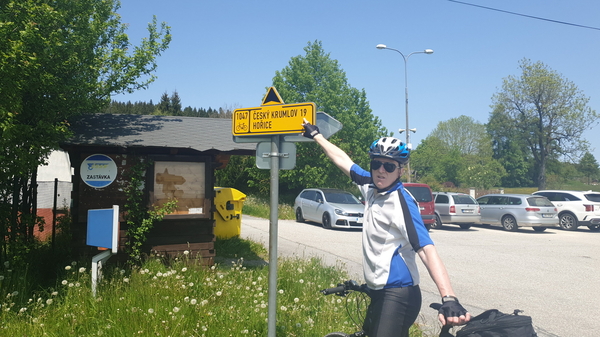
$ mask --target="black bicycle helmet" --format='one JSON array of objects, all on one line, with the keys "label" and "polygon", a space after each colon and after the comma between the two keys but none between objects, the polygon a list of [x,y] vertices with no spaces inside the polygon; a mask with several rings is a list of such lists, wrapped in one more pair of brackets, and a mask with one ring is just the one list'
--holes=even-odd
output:
[{"label": "black bicycle helmet", "polygon": [[410,156],[410,152],[405,143],[400,140],[396,138],[390,137],[384,137],[377,140],[372,143],[369,150],[369,154],[370,158],[375,158],[379,157],[392,159],[403,165],[407,163]]}]

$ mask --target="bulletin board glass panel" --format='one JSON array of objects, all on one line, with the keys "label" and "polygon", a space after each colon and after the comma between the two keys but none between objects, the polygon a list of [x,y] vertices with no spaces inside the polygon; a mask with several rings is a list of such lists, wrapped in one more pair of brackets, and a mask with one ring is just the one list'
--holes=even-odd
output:
[{"label": "bulletin board glass panel", "polygon": [[210,210],[206,209],[205,201],[206,195],[205,163],[201,162],[180,162],[156,161],[154,164],[154,175],[153,180],[154,186],[154,190],[151,196],[151,202],[153,206],[160,206],[172,199],[177,199],[177,209],[169,214],[178,215],[206,215]]}]

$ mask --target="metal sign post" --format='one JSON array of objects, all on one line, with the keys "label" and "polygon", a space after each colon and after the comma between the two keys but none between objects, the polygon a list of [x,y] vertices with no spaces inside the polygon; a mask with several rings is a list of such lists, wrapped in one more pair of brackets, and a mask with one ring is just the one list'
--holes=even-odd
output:
[{"label": "metal sign post", "polygon": [[[263,169],[270,168],[270,208],[269,241],[268,311],[268,337],[276,337],[277,290],[278,258],[277,252],[278,238],[279,169],[294,169],[296,153],[295,142],[314,141],[300,135],[303,131],[302,123],[305,115],[310,123],[318,126],[323,136],[327,138],[341,129],[342,125],[330,116],[322,112],[316,113],[315,103],[303,103],[284,105],[282,100],[275,88],[271,87],[263,100],[263,105],[259,108],[235,109],[232,125],[232,132],[234,143],[258,143],[256,154],[257,167]],[[270,152],[266,152],[268,143],[270,141]]]},{"label": "metal sign post", "polygon": [[268,288],[268,337],[276,337],[276,331],[277,285],[278,262],[277,260],[278,216],[279,184],[279,151],[280,135],[272,136],[270,157],[271,155],[270,182],[271,186],[270,191],[270,213],[269,236],[269,265]]}]

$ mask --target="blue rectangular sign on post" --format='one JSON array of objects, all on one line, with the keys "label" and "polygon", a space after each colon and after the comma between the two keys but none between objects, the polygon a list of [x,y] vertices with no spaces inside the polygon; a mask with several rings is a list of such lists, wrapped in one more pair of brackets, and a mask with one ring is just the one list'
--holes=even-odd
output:
[{"label": "blue rectangular sign on post", "polygon": [[88,210],[87,245],[111,249],[113,253],[117,253],[119,222],[119,216],[118,218],[119,209],[116,205],[111,209],[104,209]]}]

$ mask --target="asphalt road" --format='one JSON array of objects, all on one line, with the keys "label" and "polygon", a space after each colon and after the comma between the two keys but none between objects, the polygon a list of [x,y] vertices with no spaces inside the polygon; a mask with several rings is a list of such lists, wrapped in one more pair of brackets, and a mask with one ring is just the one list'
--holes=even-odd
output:
[{"label": "asphalt road", "polygon": [[[454,289],[462,304],[473,314],[478,314],[487,309],[499,309],[507,314],[519,308],[532,318],[539,337],[600,337],[600,325],[597,319],[600,299],[600,232],[591,232],[585,227],[574,232],[551,229],[539,234],[528,228],[515,232],[507,232],[501,229],[475,226],[468,230],[463,230],[449,224],[440,230],[432,230],[430,234],[449,272]],[[289,220],[278,220],[278,256],[321,257],[327,264],[342,264],[355,280],[362,281],[361,231],[357,230],[326,230],[316,223],[299,223]],[[432,337],[439,328],[435,312],[428,308],[429,303],[439,301],[439,295],[424,266],[419,264],[423,297],[423,306],[419,321]],[[244,215],[242,219],[241,236],[262,243],[269,248],[269,220]]]}]

